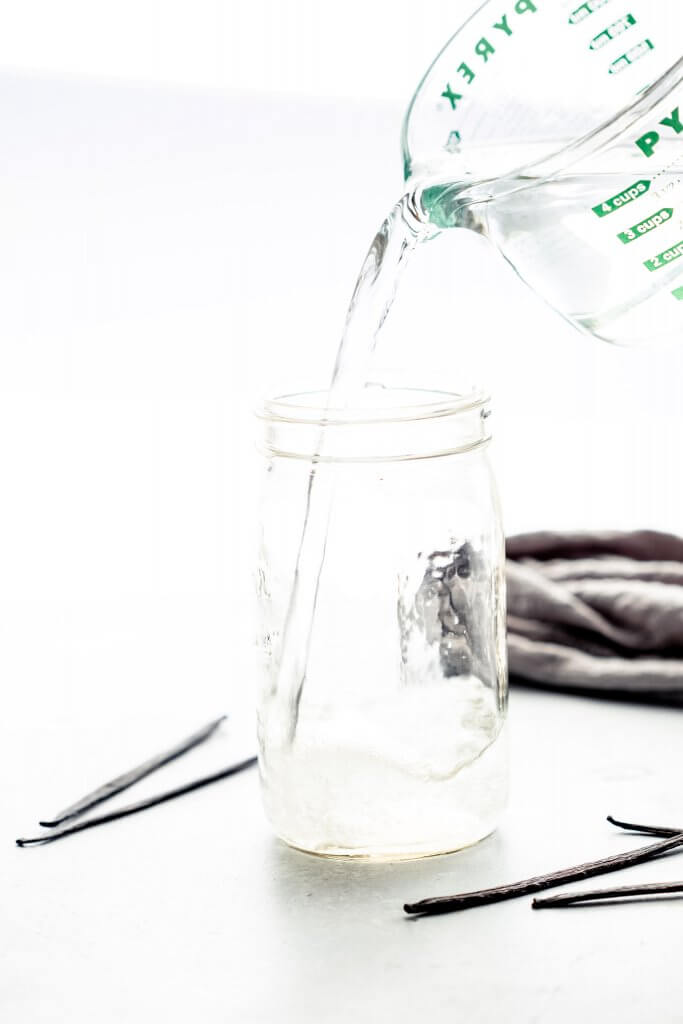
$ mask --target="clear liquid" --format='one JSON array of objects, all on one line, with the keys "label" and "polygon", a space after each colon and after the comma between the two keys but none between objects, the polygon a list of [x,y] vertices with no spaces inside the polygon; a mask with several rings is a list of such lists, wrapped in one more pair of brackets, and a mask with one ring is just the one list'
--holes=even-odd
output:
[{"label": "clear liquid", "polygon": [[[484,684],[474,676],[454,699],[462,702],[449,709],[437,689],[407,690],[387,719],[387,707],[376,715],[366,709],[367,731],[339,716],[299,721],[334,492],[334,473],[317,475],[317,457],[312,463],[294,581],[283,636],[282,656],[277,683],[266,712],[269,751],[267,800],[276,830],[295,844],[323,852],[362,853],[383,848],[387,856],[452,849],[488,834],[501,808],[505,773],[503,717],[488,718],[482,709]],[[676,158],[652,180],[645,195],[623,201],[602,217],[594,208],[628,192],[637,177],[627,154],[611,154],[620,171],[603,166],[537,181],[524,178],[455,185],[435,184],[404,196],[383,223],[364,262],[351,301],[329,391],[330,408],[345,408],[359,401],[380,330],[389,311],[403,269],[423,242],[445,228],[466,227],[488,236],[524,280],[564,316],[579,327],[609,341],[631,342],[644,337],[680,335],[683,327],[683,305],[676,293],[683,262],[677,263],[676,248],[683,238],[683,181]],[[395,750],[377,748],[377,737],[402,734],[402,720],[413,721],[420,707],[432,720],[425,724],[433,763],[438,757],[438,722],[447,722],[448,740],[444,748],[459,754],[439,783]],[[453,807],[453,818],[444,824],[443,806]],[[672,212],[656,223],[652,215],[664,208]],[[319,455],[325,452],[325,428],[320,434]],[[328,838],[322,849],[318,840],[322,826]],[[400,818],[406,807],[412,808],[410,820]],[[444,785],[450,790],[444,805]]]},{"label": "clear liquid", "polygon": [[[412,582],[399,600],[400,648],[406,652],[408,669],[402,686],[385,677],[392,658],[385,645],[394,630],[383,614],[392,612],[384,591],[347,578],[347,568],[336,549],[328,549],[330,516],[334,501],[334,465],[319,466],[326,442],[324,425],[308,477],[306,506],[275,685],[260,711],[264,805],[275,832],[292,845],[319,854],[398,859],[451,851],[478,841],[495,828],[507,798],[507,747],[504,705],[490,679],[473,674],[479,666],[462,663],[462,650],[451,650],[437,621],[438,640],[412,613],[415,601],[422,601],[421,619],[440,615],[430,576]],[[353,294],[329,392],[330,409],[360,404],[378,334],[390,308],[402,272],[421,242],[434,235],[432,224],[416,217],[411,194],[398,202],[374,238]],[[361,696],[353,695],[349,677],[358,678],[360,666],[327,662],[325,688],[345,697],[331,706],[321,703],[319,686],[307,700],[303,699],[319,600],[320,580],[325,560],[332,558],[335,586],[362,587],[367,599],[344,611],[344,626],[352,640],[368,634],[368,622],[379,635],[364,654],[362,676],[368,684]],[[377,566],[377,551],[368,551],[365,562],[379,581],[393,578],[398,566]],[[490,587],[490,579],[479,581],[475,571],[467,583],[475,605],[481,586]],[[356,545],[372,544],[373,528],[364,523]],[[443,535],[435,523],[428,541],[438,548]],[[339,670],[344,678],[328,678]],[[443,659],[454,661],[444,670]],[[415,544],[414,559],[421,561]]]},{"label": "clear liquid", "polygon": [[[610,167],[604,170],[604,156],[595,170],[556,176],[548,181],[513,178],[496,182],[493,197],[490,183],[423,186],[419,202],[411,192],[401,199],[379,229],[362,267],[351,300],[329,390],[330,408],[344,408],[358,401],[381,328],[390,309],[403,270],[421,243],[445,228],[466,227],[489,236],[520,276],[568,319],[606,341],[625,342],[679,333],[683,330],[683,303],[673,295],[683,270],[683,258],[648,272],[643,261],[671,249],[683,239],[683,170],[683,159],[672,151],[669,166],[654,177],[646,194],[601,218],[594,214],[594,204],[623,192],[642,165],[633,163],[631,149],[610,153]],[[314,458],[309,479],[307,503],[285,635],[278,691],[283,739],[293,739],[306,668],[333,493],[333,479],[316,480],[317,462]],[[661,209],[672,209],[672,216],[627,244],[617,237]],[[321,431],[319,453],[324,452],[325,436]]]},{"label": "clear liquid", "polygon": [[[417,220],[411,195],[405,195],[384,221],[372,242],[355,286],[329,389],[329,409],[344,409],[356,402],[367,380],[367,373],[378,335],[392,304],[402,271],[419,242],[431,236],[434,230],[428,222]],[[269,731],[272,743],[286,747],[292,743],[296,733],[299,708],[305,681],[321,573],[324,565],[330,515],[334,493],[334,474],[318,475],[318,462],[325,449],[324,426],[320,435],[317,455],[312,461],[308,483],[306,509],[298,552],[288,612],[284,627],[282,653],[277,688],[270,711]]]},{"label": "clear liquid", "polygon": [[299,848],[321,854],[394,859],[447,852],[476,842],[494,830],[506,802],[507,738],[491,689],[472,676],[461,676],[446,687],[442,679],[403,689],[389,700],[367,701],[360,716],[356,708],[347,715],[318,706],[302,710],[297,743],[274,752],[268,759],[269,785],[264,789],[267,814],[277,834]]},{"label": "clear liquid", "polygon": [[[650,168],[632,144],[617,146],[547,180],[517,177],[482,183],[425,186],[421,199],[432,222],[444,228],[467,227],[488,237],[531,289],[580,329],[606,341],[624,345],[678,342],[683,336],[683,303],[679,286],[683,283],[683,257],[678,249],[683,243],[683,156],[679,142],[661,144],[659,168]],[[506,164],[505,150],[487,161]]]}]

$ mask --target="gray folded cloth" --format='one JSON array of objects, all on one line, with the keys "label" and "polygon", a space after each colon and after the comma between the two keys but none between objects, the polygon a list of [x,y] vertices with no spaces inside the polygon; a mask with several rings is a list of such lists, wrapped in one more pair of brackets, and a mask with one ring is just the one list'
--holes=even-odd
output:
[{"label": "gray folded cloth", "polygon": [[508,658],[511,677],[533,684],[558,689],[683,704],[683,538],[658,531],[606,532],[540,532],[511,536],[507,541]]}]

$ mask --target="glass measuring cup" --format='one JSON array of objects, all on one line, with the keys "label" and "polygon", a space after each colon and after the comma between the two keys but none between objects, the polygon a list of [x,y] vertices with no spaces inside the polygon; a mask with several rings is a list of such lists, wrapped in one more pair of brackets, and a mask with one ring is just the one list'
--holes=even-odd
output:
[{"label": "glass measuring cup", "polygon": [[407,111],[403,129],[404,169],[419,217],[437,228],[465,227],[489,237],[520,277],[573,325],[609,342],[628,344],[683,338],[683,62],[680,58],[683,12],[681,0],[509,0],[501,4],[487,0],[450,40],[424,76]]}]

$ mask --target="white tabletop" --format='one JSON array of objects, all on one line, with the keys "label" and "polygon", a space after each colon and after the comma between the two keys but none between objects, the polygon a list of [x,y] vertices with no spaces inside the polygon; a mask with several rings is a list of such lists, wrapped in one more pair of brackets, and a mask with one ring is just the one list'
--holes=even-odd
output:
[{"label": "white tabletop", "polygon": [[[683,821],[680,787],[680,712],[518,690],[511,701],[514,793],[501,830],[477,847],[448,856],[407,863],[379,865],[316,858],[289,849],[270,835],[261,811],[255,770],[134,817],[36,849],[11,848],[11,828],[30,830],[37,817],[78,794],[72,760],[84,759],[83,783],[95,781],[95,764],[114,766],[113,748],[128,750],[124,765],[144,749],[142,735],[172,741],[178,732],[139,718],[116,736],[94,730],[68,737],[69,759],[65,765],[65,737],[59,730],[19,734],[2,725],[2,742],[22,783],[3,817],[5,837],[2,844],[4,971],[2,1004],[7,1021],[140,1022],[148,1020],[251,1021],[469,1021],[475,1024],[508,1020],[573,1022],[579,1018],[626,1024],[678,1021],[681,899],[533,912],[528,898],[436,918],[409,920],[401,910],[405,900],[495,885],[635,847],[647,841],[621,834],[604,821],[606,813],[674,825]],[[144,785],[144,793],[233,759],[239,745],[229,730]],[[679,860],[673,856],[609,877],[619,883],[683,878]]]}]

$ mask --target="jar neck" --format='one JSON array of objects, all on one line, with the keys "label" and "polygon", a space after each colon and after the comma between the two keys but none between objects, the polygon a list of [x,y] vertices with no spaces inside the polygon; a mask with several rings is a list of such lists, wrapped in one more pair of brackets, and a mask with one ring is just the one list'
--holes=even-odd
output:
[{"label": "jar neck", "polygon": [[261,446],[265,455],[329,462],[376,462],[432,458],[470,452],[482,447],[491,439],[489,396],[484,391],[473,390],[464,394],[408,389],[381,388],[364,393],[363,405],[345,409],[326,408],[327,393],[321,392],[286,396],[267,402],[259,414],[263,427]]}]

